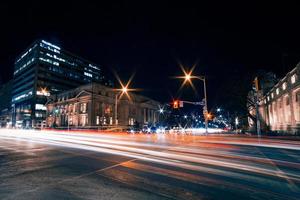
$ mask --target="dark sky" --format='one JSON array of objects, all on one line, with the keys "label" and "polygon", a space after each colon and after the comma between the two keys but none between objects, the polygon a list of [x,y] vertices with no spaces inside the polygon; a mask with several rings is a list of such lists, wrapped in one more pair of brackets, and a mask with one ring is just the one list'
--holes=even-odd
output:
[{"label": "dark sky", "polygon": [[0,47],[0,77],[4,83],[12,78],[13,64],[16,57],[37,38],[44,38],[74,53],[105,67],[116,69],[123,79],[127,79],[132,73],[137,72],[133,81],[133,87],[144,88],[147,95],[162,101],[167,101],[179,95],[183,98],[191,100],[202,98],[202,82],[195,82],[200,95],[196,98],[188,87],[178,93],[177,90],[180,86],[180,82],[169,77],[181,74],[179,62],[188,68],[197,63],[195,74],[206,75],[207,81],[210,107],[222,105],[230,100],[227,94],[234,86],[238,86],[249,77],[258,69],[265,69],[276,73],[281,76],[294,67],[300,59],[300,32],[299,25],[300,17],[297,5],[267,4],[228,3],[224,4],[215,2],[210,5],[199,3],[175,3],[171,1],[163,3],[126,1],[108,4],[84,3],[90,1],[79,1],[82,3],[62,3],[62,1],[40,1],[33,3],[26,2],[20,3],[0,3],[0,24],[1,28]]}]

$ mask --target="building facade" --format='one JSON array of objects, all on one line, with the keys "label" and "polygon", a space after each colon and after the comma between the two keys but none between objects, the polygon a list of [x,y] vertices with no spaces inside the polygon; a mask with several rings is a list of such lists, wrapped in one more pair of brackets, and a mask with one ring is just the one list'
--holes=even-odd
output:
[{"label": "building facade", "polygon": [[125,127],[135,125],[139,126],[156,124],[159,120],[159,102],[153,100],[143,96],[131,93],[129,94],[130,100],[126,94],[123,95],[109,87],[107,87],[97,83],[90,83],[92,84],[85,85],[50,97],[47,106],[47,118],[46,123],[47,127],[93,128],[110,127],[118,125],[118,127]]},{"label": "building facade", "polygon": [[261,99],[259,109],[260,118],[263,125],[267,126],[270,130],[279,132],[295,134],[300,134],[300,63],[283,78],[267,93]]},{"label": "building facade", "polygon": [[112,82],[107,79],[103,68],[93,63],[72,54],[58,46],[44,40],[37,40],[16,59],[15,64],[13,83],[12,96],[13,125],[21,127],[33,127],[40,126],[42,122],[46,119],[46,109],[45,105],[47,101],[48,96],[94,81],[107,85],[112,85]]}]

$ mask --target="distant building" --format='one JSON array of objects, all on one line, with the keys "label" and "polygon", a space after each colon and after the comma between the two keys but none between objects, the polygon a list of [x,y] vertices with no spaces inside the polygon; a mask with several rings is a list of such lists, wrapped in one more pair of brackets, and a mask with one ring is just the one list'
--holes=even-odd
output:
[{"label": "distant building", "polygon": [[9,82],[1,86],[0,87],[0,127],[6,127],[9,125],[11,125],[11,98],[12,86],[13,82],[11,81],[9,81]]},{"label": "distant building", "polygon": [[259,111],[262,124],[264,124],[271,130],[285,133],[300,134],[300,63],[283,78],[271,89],[261,98],[260,102]]},{"label": "distant building", "polygon": [[108,87],[95,83],[82,86],[75,89],[69,90],[50,97],[47,106],[47,119],[46,125],[49,127],[61,127],[82,128],[92,128],[111,127],[116,125],[123,127],[135,125],[139,126],[156,124],[159,120],[159,111],[160,103],[149,98],[132,93],[130,93],[130,99],[124,94],[120,99],[120,93]]},{"label": "distant building", "polygon": [[31,45],[16,59],[14,73],[12,95],[13,119],[13,125],[20,127],[33,127],[40,126],[42,122],[46,119],[46,109],[45,105],[48,96],[94,81],[108,86],[112,85],[112,82],[106,78],[104,70],[102,67],[86,60],[72,54],[58,46],[44,40],[37,40]]}]

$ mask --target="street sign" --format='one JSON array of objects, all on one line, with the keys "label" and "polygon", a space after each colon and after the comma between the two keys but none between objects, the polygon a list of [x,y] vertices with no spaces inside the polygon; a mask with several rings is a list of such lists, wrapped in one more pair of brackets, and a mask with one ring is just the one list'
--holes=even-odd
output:
[{"label": "street sign", "polygon": [[183,101],[179,101],[179,107],[183,107]]}]

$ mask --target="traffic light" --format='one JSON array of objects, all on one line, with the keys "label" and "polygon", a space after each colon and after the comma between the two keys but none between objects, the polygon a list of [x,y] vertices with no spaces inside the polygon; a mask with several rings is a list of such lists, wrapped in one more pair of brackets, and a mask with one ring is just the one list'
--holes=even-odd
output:
[{"label": "traffic light", "polygon": [[255,77],[254,82],[253,80],[254,86],[256,91],[259,91],[260,90],[260,86],[258,78],[259,77]]},{"label": "traffic light", "polygon": [[174,109],[178,109],[179,105],[179,101],[178,100],[174,100],[176,101],[173,101],[173,107]]}]

